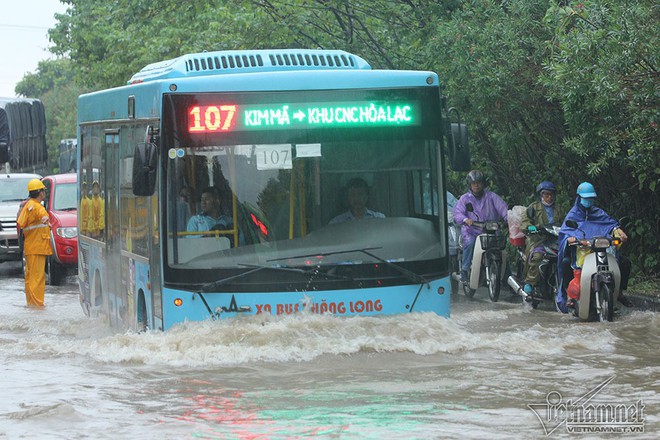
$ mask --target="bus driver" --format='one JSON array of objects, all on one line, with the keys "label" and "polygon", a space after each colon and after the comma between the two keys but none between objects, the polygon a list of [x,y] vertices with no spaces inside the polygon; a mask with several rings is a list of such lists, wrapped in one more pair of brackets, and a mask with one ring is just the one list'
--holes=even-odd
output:
[{"label": "bus driver", "polygon": [[[234,226],[231,218],[221,213],[220,206],[220,197],[218,189],[214,187],[207,187],[202,191],[201,198],[201,211],[199,214],[192,216],[188,222],[187,227],[187,232],[203,232],[212,230],[214,228],[230,229]],[[198,237],[201,235],[195,235]]]},{"label": "bus driver", "polygon": [[385,218],[385,214],[368,209],[367,205],[369,193],[369,188],[367,183],[364,179],[358,178],[352,178],[347,185],[347,195],[349,210],[331,219],[329,223],[330,225],[355,220],[359,220],[365,218]]}]

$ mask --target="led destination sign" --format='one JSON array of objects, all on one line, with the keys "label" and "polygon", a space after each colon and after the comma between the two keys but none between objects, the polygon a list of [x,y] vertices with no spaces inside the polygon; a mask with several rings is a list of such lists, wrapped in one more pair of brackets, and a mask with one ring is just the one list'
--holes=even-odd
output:
[{"label": "led destination sign", "polygon": [[358,103],[344,102],[331,103],[258,105],[239,105],[233,104],[199,105],[188,108],[188,129],[190,133],[201,133],[281,129],[306,129],[336,127],[365,127],[410,126],[419,124],[419,111],[417,102],[362,102]]}]

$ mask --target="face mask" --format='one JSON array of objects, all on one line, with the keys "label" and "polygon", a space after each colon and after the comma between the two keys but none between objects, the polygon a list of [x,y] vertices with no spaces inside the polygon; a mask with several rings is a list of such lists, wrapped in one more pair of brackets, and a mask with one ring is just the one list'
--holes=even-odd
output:
[{"label": "face mask", "polygon": [[594,200],[592,199],[588,199],[582,198],[580,199],[580,203],[584,208],[588,209],[591,208],[594,204]]}]

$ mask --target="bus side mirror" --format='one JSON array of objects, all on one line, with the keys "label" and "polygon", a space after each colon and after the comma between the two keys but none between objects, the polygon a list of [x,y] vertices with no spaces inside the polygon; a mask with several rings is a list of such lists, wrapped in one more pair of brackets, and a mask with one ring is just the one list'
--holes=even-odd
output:
[{"label": "bus side mirror", "polygon": [[156,178],[158,159],[157,148],[155,144],[151,143],[140,143],[135,146],[133,161],[132,180],[133,194],[137,196],[151,196],[155,193]]},{"label": "bus side mirror", "polygon": [[468,140],[468,134],[467,125],[460,123],[451,123],[451,135],[449,141],[449,159],[451,168],[455,171],[468,171],[471,169],[470,162],[470,156]]}]

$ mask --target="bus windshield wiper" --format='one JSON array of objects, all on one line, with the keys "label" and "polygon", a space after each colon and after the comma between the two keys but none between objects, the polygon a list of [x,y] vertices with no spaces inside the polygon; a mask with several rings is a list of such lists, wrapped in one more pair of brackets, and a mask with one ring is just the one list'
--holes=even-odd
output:
[{"label": "bus windshield wiper", "polygon": [[423,276],[407,269],[390,261],[384,259],[368,251],[371,250],[382,249],[382,247],[369,247],[367,248],[359,248],[339,251],[323,252],[305,255],[301,255],[290,257],[286,257],[269,260],[267,261],[275,261],[320,256],[326,256],[356,252],[359,252],[369,256],[404,275],[407,279],[415,283],[426,284],[428,289],[430,286],[430,282]]},{"label": "bus windshield wiper", "polygon": [[298,273],[306,275],[311,275],[311,277],[320,276],[324,277],[328,279],[333,279],[352,280],[353,278],[341,275],[332,274],[328,272],[322,272],[311,268],[307,269],[295,268],[279,266],[262,266],[245,264],[241,264],[241,266],[275,270],[279,270]]},{"label": "bus windshield wiper", "polygon": [[240,274],[225,278],[203,285],[199,291],[201,293],[213,290],[222,285],[254,273],[264,270],[282,271],[302,274],[303,275],[310,275],[310,278],[317,276],[321,276],[330,279],[342,279],[346,280],[351,278],[343,276],[317,271],[310,269],[305,269],[277,266],[262,266],[245,264],[241,264],[241,266],[249,267],[253,269]]}]

